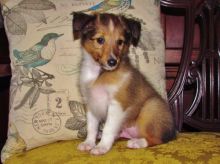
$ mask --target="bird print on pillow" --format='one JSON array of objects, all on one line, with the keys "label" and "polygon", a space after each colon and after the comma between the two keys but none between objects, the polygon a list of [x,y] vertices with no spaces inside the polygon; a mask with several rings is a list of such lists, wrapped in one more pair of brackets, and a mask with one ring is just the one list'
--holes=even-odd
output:
[{"label": "bird print on pillow", "polygon": [[42,93],[47,95],[55,92],[56,91],[52,88],[52,84],[47,80],[50,80],[54,78],[54,75],[45,72],[38,68],[47,64],[52,60],[56,52],[56,40],[64,34],[51,33],[47,33],[49,34],[45,34],[39,42],[35,44],[31,47],[25,50],[21,50],[15,49],[13,50],[13,54],[15,58],[15,65],[20,72],[20,79],[19,77],[20,83],[18,86],[20,88],[25,87],[29,88],[23,96],[19,103],[14,107],[15,110],[20,109],[28,102],[29,102],[29,108],[32,108],[37,101],[39,97]]}]

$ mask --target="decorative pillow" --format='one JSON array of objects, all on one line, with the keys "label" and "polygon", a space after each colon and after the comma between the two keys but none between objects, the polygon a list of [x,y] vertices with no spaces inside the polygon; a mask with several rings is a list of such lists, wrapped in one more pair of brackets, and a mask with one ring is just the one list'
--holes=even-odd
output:
[{"label": "decorative pillow", "polygon": [[80,11],[89,13],[94,12],[110,12],[123,14],[128,17],[141,21],[142,25],[142,35],[138,48],[131,47],[130,52],[130,56],[134,65],[143,73],[161,95],[166,98],[164,75],[165,75],[164,62],[164,49],[163,34],[160,26],[159,7],[159,0],[137,0],[133,1],[129,0],[111,0],[107,1],[103,0],[35,0],[1,0],[2,12],[4,19],[4,24],[7,34],[10,46],[10,54],[12,73],[10,92],[10,105],[9,122],[8,139],[2,151],[1,157],[2,161],[15,153],[60,140],[68,140],[80,137],[85,137],[86,133],[86,124],[85,111],[78,88],[78,78],[81,56],[79,41],[73,41],[72,28],[72,17],[71,13],[74,11]]}]

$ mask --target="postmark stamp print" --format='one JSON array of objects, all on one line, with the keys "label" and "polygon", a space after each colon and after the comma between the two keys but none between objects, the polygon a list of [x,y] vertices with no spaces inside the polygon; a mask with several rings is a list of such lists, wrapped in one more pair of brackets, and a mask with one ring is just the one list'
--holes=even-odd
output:
[{"label": "postmark stamp print", "polygon": [[52,111],[53,110],[41,110],[37,112],[33,115],[32,122],[33,128],[39,133],[45,135],[50,135],[55,133],[59,131],[61,127],[61,119],[57,113]]}]

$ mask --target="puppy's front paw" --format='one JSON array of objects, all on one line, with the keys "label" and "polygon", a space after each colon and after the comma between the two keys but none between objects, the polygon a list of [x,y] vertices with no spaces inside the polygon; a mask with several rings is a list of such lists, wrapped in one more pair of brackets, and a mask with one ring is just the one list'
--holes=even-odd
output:
[{"label": "puppy's front paw", "polygon": [[95,147],[95,143],[87,142],[86,141],[81,143],[78,145],[78,150],[83,151],[89,151],[93,148]]},{"label": "puppy's front paw", "polygon": [[90,152],[91,154],[96,155],[102,155],[108,152],[109,150],[110,149],[104,146],[97,146],[93,148]]}]

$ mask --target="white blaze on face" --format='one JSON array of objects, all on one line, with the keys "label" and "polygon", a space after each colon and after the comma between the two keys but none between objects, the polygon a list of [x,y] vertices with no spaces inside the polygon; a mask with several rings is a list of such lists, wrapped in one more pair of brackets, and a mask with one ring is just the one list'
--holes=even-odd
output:
[{"label": "white blaze on face", "polygon": [[112,20],[110,18],[109,26],[108,24],[109,28],[109,30],[112,34],[114,30],[114,25]]},{"label": "white blaze on face", "polygon": [[[110,33],[113,33],[115,28],[114,25],[113,20],[112,22],[111,18],[108,26]],[[118,60],[117,59],[113,52],[113,48],[111,51],[111,56],[110,54],[111,58]],[[115,41],[113,40],[115,39],[111,40],[111,42]],[[115,69],[111,67],[110,69]]]}]

